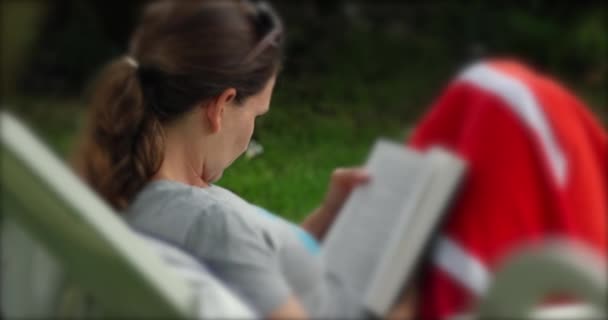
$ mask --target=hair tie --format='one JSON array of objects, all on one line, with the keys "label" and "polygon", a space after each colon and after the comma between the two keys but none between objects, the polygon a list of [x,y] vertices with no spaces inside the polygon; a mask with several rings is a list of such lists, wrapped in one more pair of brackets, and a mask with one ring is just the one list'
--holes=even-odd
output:
[{"label": "hair tie", "polygon": [[137,68],[139,67],[139,63],[132,57],[130,56],[126,56],[125,58],[125,62],[134,68],[138,69]]}]

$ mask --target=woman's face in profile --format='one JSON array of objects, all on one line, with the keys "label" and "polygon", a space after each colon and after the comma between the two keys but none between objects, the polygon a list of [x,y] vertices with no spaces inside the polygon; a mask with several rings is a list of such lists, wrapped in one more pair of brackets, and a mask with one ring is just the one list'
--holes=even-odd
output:
[{"label": "woman's face in profile", "polygon": [[249,97],[240,104],[234,102],[226,106],[222,120],[223,139],[221,148],[224,149],[222,162],[223,166],[218,176],[213,180],[217,180],[221,177],[221,173],[237,159],[241,155],[245,152],[248,146],[254,130],[256,118],[264,114],[269,111],[271,98],[274,87],[276,76],[273,76],[266,84],[262,91],[255,95]]}]

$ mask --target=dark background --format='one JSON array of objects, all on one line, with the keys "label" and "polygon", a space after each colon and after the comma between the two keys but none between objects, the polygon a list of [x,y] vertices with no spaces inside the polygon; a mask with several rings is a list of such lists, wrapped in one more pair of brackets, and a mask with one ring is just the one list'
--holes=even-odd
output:
[{"label": "dark background", "polygon": [[[257,127],[255,138],[265,146],[265,153],[254,161],[240,160],[227,173],[222,182],[245,197],[296,220],[319,201],[324,191],[329,172],[336,166],[359,164],[364,158],[373,140],[381,135],[402,139],[445,85],[461,68],[478,58],[502,56],[515,57],[557,78],[585,101],[604,125],[608,124],[607,84],[608,76],[608,37],[605,2],[535,0],[522,2],[466,1],[387,1],[319,0],[315,1],[273,1],[287,26],[287,50],[285,66],[276,87],[272,110]],[[23,119],[62,156],[68,156],[77,138],[85,111],[88,85],[106,62],[126,53],[127,43],[144,1],[92,0],[15,1],[5,0],[2,5],[2,104]]]},{"label": "dark background", "polygon": [[[315,1],[276,1],[276,6],[286,22],[289,36],[287,60],[284,76],[289,79],[324,78],[332,74],[342,75],[342,81],[362,81],[367,84],[413,76],[420,79],[445,77],[471,59],[483,56],[510,55],[516,56],[575,85],[591,91],[601,88],[605,84],[607,71],[607,56],[606,7],[602,2],[566,1],[527,1],[518,5],[485,1],[469,1],[466,5],[454,1],[426,1],[420,2],[388,1],[319,0]],[[40,1],[23,0],[7,2],[28,2],[45,10],[38,21],[38,29],[23,60],[23,68],[16,78],[16,91],[20,93],[60,96],[71,96],[82,91],[84,85],[105,61],[126,51],[127,42],[141,8],[146,1],[119,1],[64,0]],[[352,89],[359,89],[356,82]]]}]

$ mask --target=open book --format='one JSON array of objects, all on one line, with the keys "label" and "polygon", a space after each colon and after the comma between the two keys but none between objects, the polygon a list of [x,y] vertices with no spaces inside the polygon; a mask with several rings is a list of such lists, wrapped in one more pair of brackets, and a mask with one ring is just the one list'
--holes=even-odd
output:
[{"label": "open book", "polygon": [[423,154],[387,140],[380,139],[376,143],[365,166],[371,175],[371,181],[353,192],[326,236],[322,250],[322,255],[328,271],[346,286],[351,288],[354,296],[360,299],[363,307],[377,317],[386,315],[411,276],[424,248],[426,247],[463,175],[465,163],[440,148],[433,149]]}]

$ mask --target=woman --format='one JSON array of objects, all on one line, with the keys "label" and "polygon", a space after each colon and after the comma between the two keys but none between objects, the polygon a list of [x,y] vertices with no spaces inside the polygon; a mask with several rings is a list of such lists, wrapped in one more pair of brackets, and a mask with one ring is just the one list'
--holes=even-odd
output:
[{"label": "woman", "polygon": [[[302,225],[305,231],[250,204],[226,190],[213,185],[227,166],[244,151],[252,134],[255,118],[267,112],[282,53],[282,25],[267,3],[246,1],[200,1],[164,1],[149,6],[135,35],[127,58],[118,59],[107,67],[95,91],[87,135],[84,140],[80,169],[86,181],[127,218],[136,229],[177,245],[205,263],[220,278],[261,314],[273,318],[325,317],[350,318],[364,315],[362,309],[349,296],[347,290],[326,275],[316,253],[317,246],[310,233],[320,240],[351,189],[369,179],[362,170],[340,169],[333,174],[326,200]],[[446,318],[469,309],[483,293],[492,272],[505,254],[524,243],[558,235],[580,240],[606,253],[606,160],[608,156],[606,132],[589,116],[577,100],[547,78],[511,64],[493,63],[473,67],[452,83],[416,129],[411,144],[422,149],[440,144],[461,155],[469,164],[467,179],[450,213],[429,264],[421,268],[419,315],[427,319]],[[393,310],[402,317],[410,312],[407,298]],[[551,141],[545,149],[540,142]]]},{"label": "woman", "polygon": [[178,245],[201,260],[261,314],[273,318],[289,318],[311,316],[361,316],[362,312],[343,289],[327,280],[316,252],[318,248],[310,234],[320,240],[352,188],[369,180],[362,169],[338,169],[333,173],[326,199],[302,224],[303,230],[250,204],[227,190],[214,185],[224,171],[247,147],[254,128],[254,120],[267,112],[282,57],[282,23],[266,2],[242,1],[162,1],[149,6],[133,38],[129,54],[111,63],[104,72],[94,92],[88,130],[83,143],[80,170],[88,183],[118,210],[122,211],[136,229]]}]

